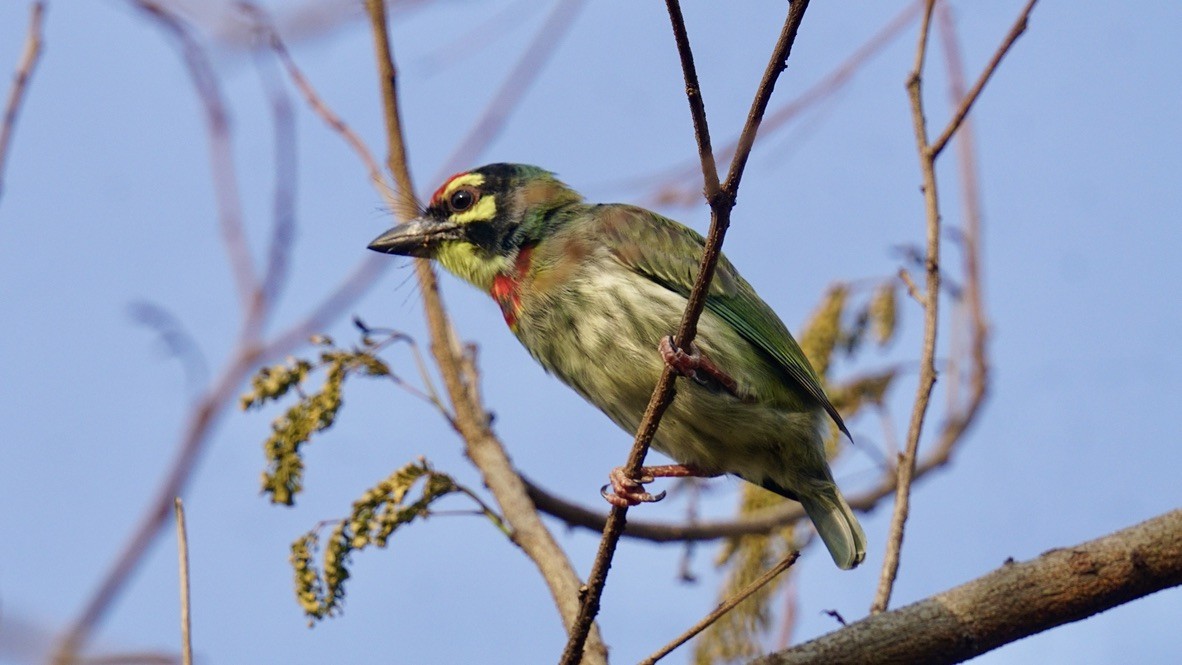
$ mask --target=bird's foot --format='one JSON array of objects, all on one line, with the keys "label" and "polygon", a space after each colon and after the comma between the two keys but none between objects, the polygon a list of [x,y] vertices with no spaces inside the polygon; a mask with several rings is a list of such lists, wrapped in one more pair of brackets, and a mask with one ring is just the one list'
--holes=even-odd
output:
[{"label": "bird's foot", "polygon": [[658,348],[665,363],[682,376],[689,378],[702,385],[708,385],[709,378],[733,396],[739,397],[737,382],[698,350],[696,346],[692,343],[688,345],[689,353],[682,349],[675,347],[671,336],[667,336],[661,339]]},{"label": "bird's foot", "polygon": [[[620,507],[629,507],[643,503],[660,501],[667,495],[664,490],[655,495],[645,491],[643,485],[661,477],[713,477],[720,474],[710,473],[690,465],[662,465],[641,467],[637,478],[628,476],[624,467],[616,467],[609,474],[610,485],[606,485],[601,488],[602,497],[613,505]],[[608,491],[609,486],[612,491]]]}]

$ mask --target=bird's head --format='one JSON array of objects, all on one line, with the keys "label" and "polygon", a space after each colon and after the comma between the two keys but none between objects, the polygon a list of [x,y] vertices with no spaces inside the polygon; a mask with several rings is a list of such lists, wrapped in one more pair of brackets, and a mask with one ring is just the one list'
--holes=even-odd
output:
[{"label": "bird's head", "polygon": [[582,201],[582,197],[555,178],[553,174],[534,166],[498,163],[453,175],[436,190],[425,209],[408,221],[387,231],[369,244],[369,249],[385,253],[436,259],[448,270],[484,290],[488,290],[496,275],[510,271],[520,250],[543,239],[549,231],[550,215],[559,208]]}]

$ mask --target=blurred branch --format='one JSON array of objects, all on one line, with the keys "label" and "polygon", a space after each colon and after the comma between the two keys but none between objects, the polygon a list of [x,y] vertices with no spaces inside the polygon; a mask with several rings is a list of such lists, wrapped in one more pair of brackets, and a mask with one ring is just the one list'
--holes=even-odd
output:
[{"label": "blurred branch", "polygon": [[184,371],[185,381],[191,393],[196,394],[208,379],[208,364],[197,342],[174,315],[162,306],[146,301],[135,301],[128,306],[128,313],[136,323],[151,329],[159,338],[167,354],[177,358],[181,363]]},{"label": "blurred branch", "polygon": [[[929,144],[922,92],[922,75],[935,0],[928,0],[924,13],[914,64],[907,86],[922,175],[926,223],[925,292],[921,294],[924,312],[924,335],[919,380],[905,448],[899,464],[895,507],[891,522],[881,577],[870,612],[875,613],[886,611],[897,574],[905,524],[908,516],[911,484],[915,473],[918,444],[936,376],[934,364],[938,318],[940,279],[940,216],[935,163],[942,149],[960,127],[968,111],[1002,58],[1022,32],[1036,0],[1030,0],[973,89],[965,96],[940,139]],[[978,238],[979,230],[975,224],[966,233],[973,247],[966,253],[966,282],[973,282],[971,311],[974,323],[973,355],[975,368],[973,394],[965,410],[950,416],[944,432],[954,431],[956,439],[972,421],[987,390],[987,369],[985,355],[986,332],[979,289]]]},{"label": "blurred branch", "polygon": [[[682,66],[705,184],[704,193],[711,210],[711,223],[697,276],[674,341],[675,348],[687,348],[696,335],[697,322],[705,304],[705,298],[719,257],[745,165],[778,76],[784,70],[801,21],[808,6],[808,0],[794,0],[790,5],[784,24],[757,91],[739,139],[725,184],[720,186],[691,49],[678,0],[667,0],[667,7]],[[616,546],[624,530],[627,507],[612,506],[582,599],[578,619],[569,637],[560,662],[566,665],[578,663],[586,635],[599,609],[600,599]],[[628,477],[637,477],[662,416],[674,395],[674,372],[667,365],[663,370],[639,426],[624,472]]]},{"label": "blurred branch", "polygon": [[274,128],[274,194],[272,231],[268,246],[267,259],[261,283],[255,292],[244,329],[245,337],[252,340],[262,335],[267,315],[273,309],[267,305],[277,300],[287,277],[291,250],[295,234],[296,183],[298,179],[296,131],[291,102],[282,84],[269,69],[259,62],[262,85],[270,103]]},{"label": "blurred branch", "polygon": [[45,0],[39,0],[30,5],[30,18],[24,46],[13,76],[13,82],[4,109],[3,118],[0,122],[0,197],[3,197],[5,167],[10,146],[18,115],[30,81],[43,49],[43,25],[46,6]]},{"label": "blurred branch", "polygon": [[[152,0],[130,0],[131,4],[153,19],[176,40],[180,47],[185,64],[204,110],[210,144],[211,171],[218,208],[219,221],[222,238],[230,263],[240,302],[244,311],[250,313],[257,308],[256,292],[260,289],[243,226],[235,164],[230,139],[229,119],[209,57],[186,23],[159,3]],[[252,327],[244,325],[244,334]],[[248,315],[244,320],[244,324],[253,316]]]},{"label": "blurred branch", "polygon": [[584,5],[584,0],[558,0],[530,43],[484,110],[467,137],[454,149],[441,170],[447,174],[471,166],[483,150],[499,133],[510,110],[518,106],[527,89],[537,78],[537,74],[552,56],[557,47],[572,25],[575,18]]},{"label": "blurred branch", "polygon": [[817,663],[924,663],[934,665],[958,663],[1039,632],[1082,619],[1164,589],[1182,585],[1182,510],[1176,510],[1101,538],[1070,547],[1052,549],[1033,560],[1019,564],[1008,559],[1002,567],[978,579],[894,611],[876,614],[825,636],[755,661],[752,665],[799,665]]},{"label": "blurred branch", "polygon": [[[478,399],[476,371],[470,357],[465,355],[456,340],[442,303],[434,273],[429,261],[416,258],[415,266],[422,293],[431,340],[431,348],[453,407],[455,422],[465,442],[467,454],[480,471],[485,483],[496,499],[512,531],[512,539],[534,562],[549,588],[566,626],[574,625],[581,585],[573,567],[546,527],[529,499],[521,479],[514,470],[502,445],[489,428],[490,417]],[[388,164],[398,185],[401,211],[418,209],[407,163],[398,102],[397,75],[388,38],[383,0],[367,0],[366,5],[371,20],[390,151]],[[606,649],[596,630],[589,641],[585,660],[591,663],[606,663]],[[582,660],[584,653],[581,645],[576,654]]]},{"label": "blurred branch", "polygon": [[640,665],[653,665],[661,659],[700,633],[721,617],[793,565],[799,557],[799,551],[793,551],[785,558],[747,586],[726,600],[704,618],[682,634],[656,652],[640,662]]}]

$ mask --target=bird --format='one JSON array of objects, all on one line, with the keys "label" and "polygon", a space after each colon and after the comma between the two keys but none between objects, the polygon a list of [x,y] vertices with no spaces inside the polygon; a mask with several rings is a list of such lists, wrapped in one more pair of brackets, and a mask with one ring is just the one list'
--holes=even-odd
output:
[{"label": "bird", "polygon": [[454,275],[492,296],[512,332],[536,361],[627,431],[635,432],[666,363],[679,374],[676,395],[659,425],[651,446],[678,463],[642,467],[639,477],[629,477],[622,468],[613,469],[601,493],[614,506],[660,500],[642,487],[658,477],[733,475],[801,504],[839,569],[852,569],[865,559],[867,537],[833,478],[823,446],[828,417],[849,437],[842,417],[826,395],[813,368],[785,325],[725,256],[720,257],[693,343],[678,349],[672,340],[697,274],[705,240],[696,230],[633,204],[592,204],[546,169],[522,164],[494,163],[450,176],[433,194],[426,207],[411,211],[410,218],[371,241],[369,249],[388,254],[433,259]]}]

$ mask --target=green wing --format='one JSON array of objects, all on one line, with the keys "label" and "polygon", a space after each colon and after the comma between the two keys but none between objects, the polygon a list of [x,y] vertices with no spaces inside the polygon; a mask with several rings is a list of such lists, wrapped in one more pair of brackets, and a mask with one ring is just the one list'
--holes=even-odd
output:
[{"label": "green wing", "polygon": [[[601,241],[606,242],[621,262],[687,299],[697,274],[705,239],[694,230],[650,211],[632,205],[599,205],[594,216],[600,221]],[[808,395],[824,408],[845,435],[849,433],[839,413],[825,394],[815,373],[803,352],[781,320],[740,275],[726,257],[721,256],[707,298],[706,307],[729,324],[747,340],[765,353]]]}]

